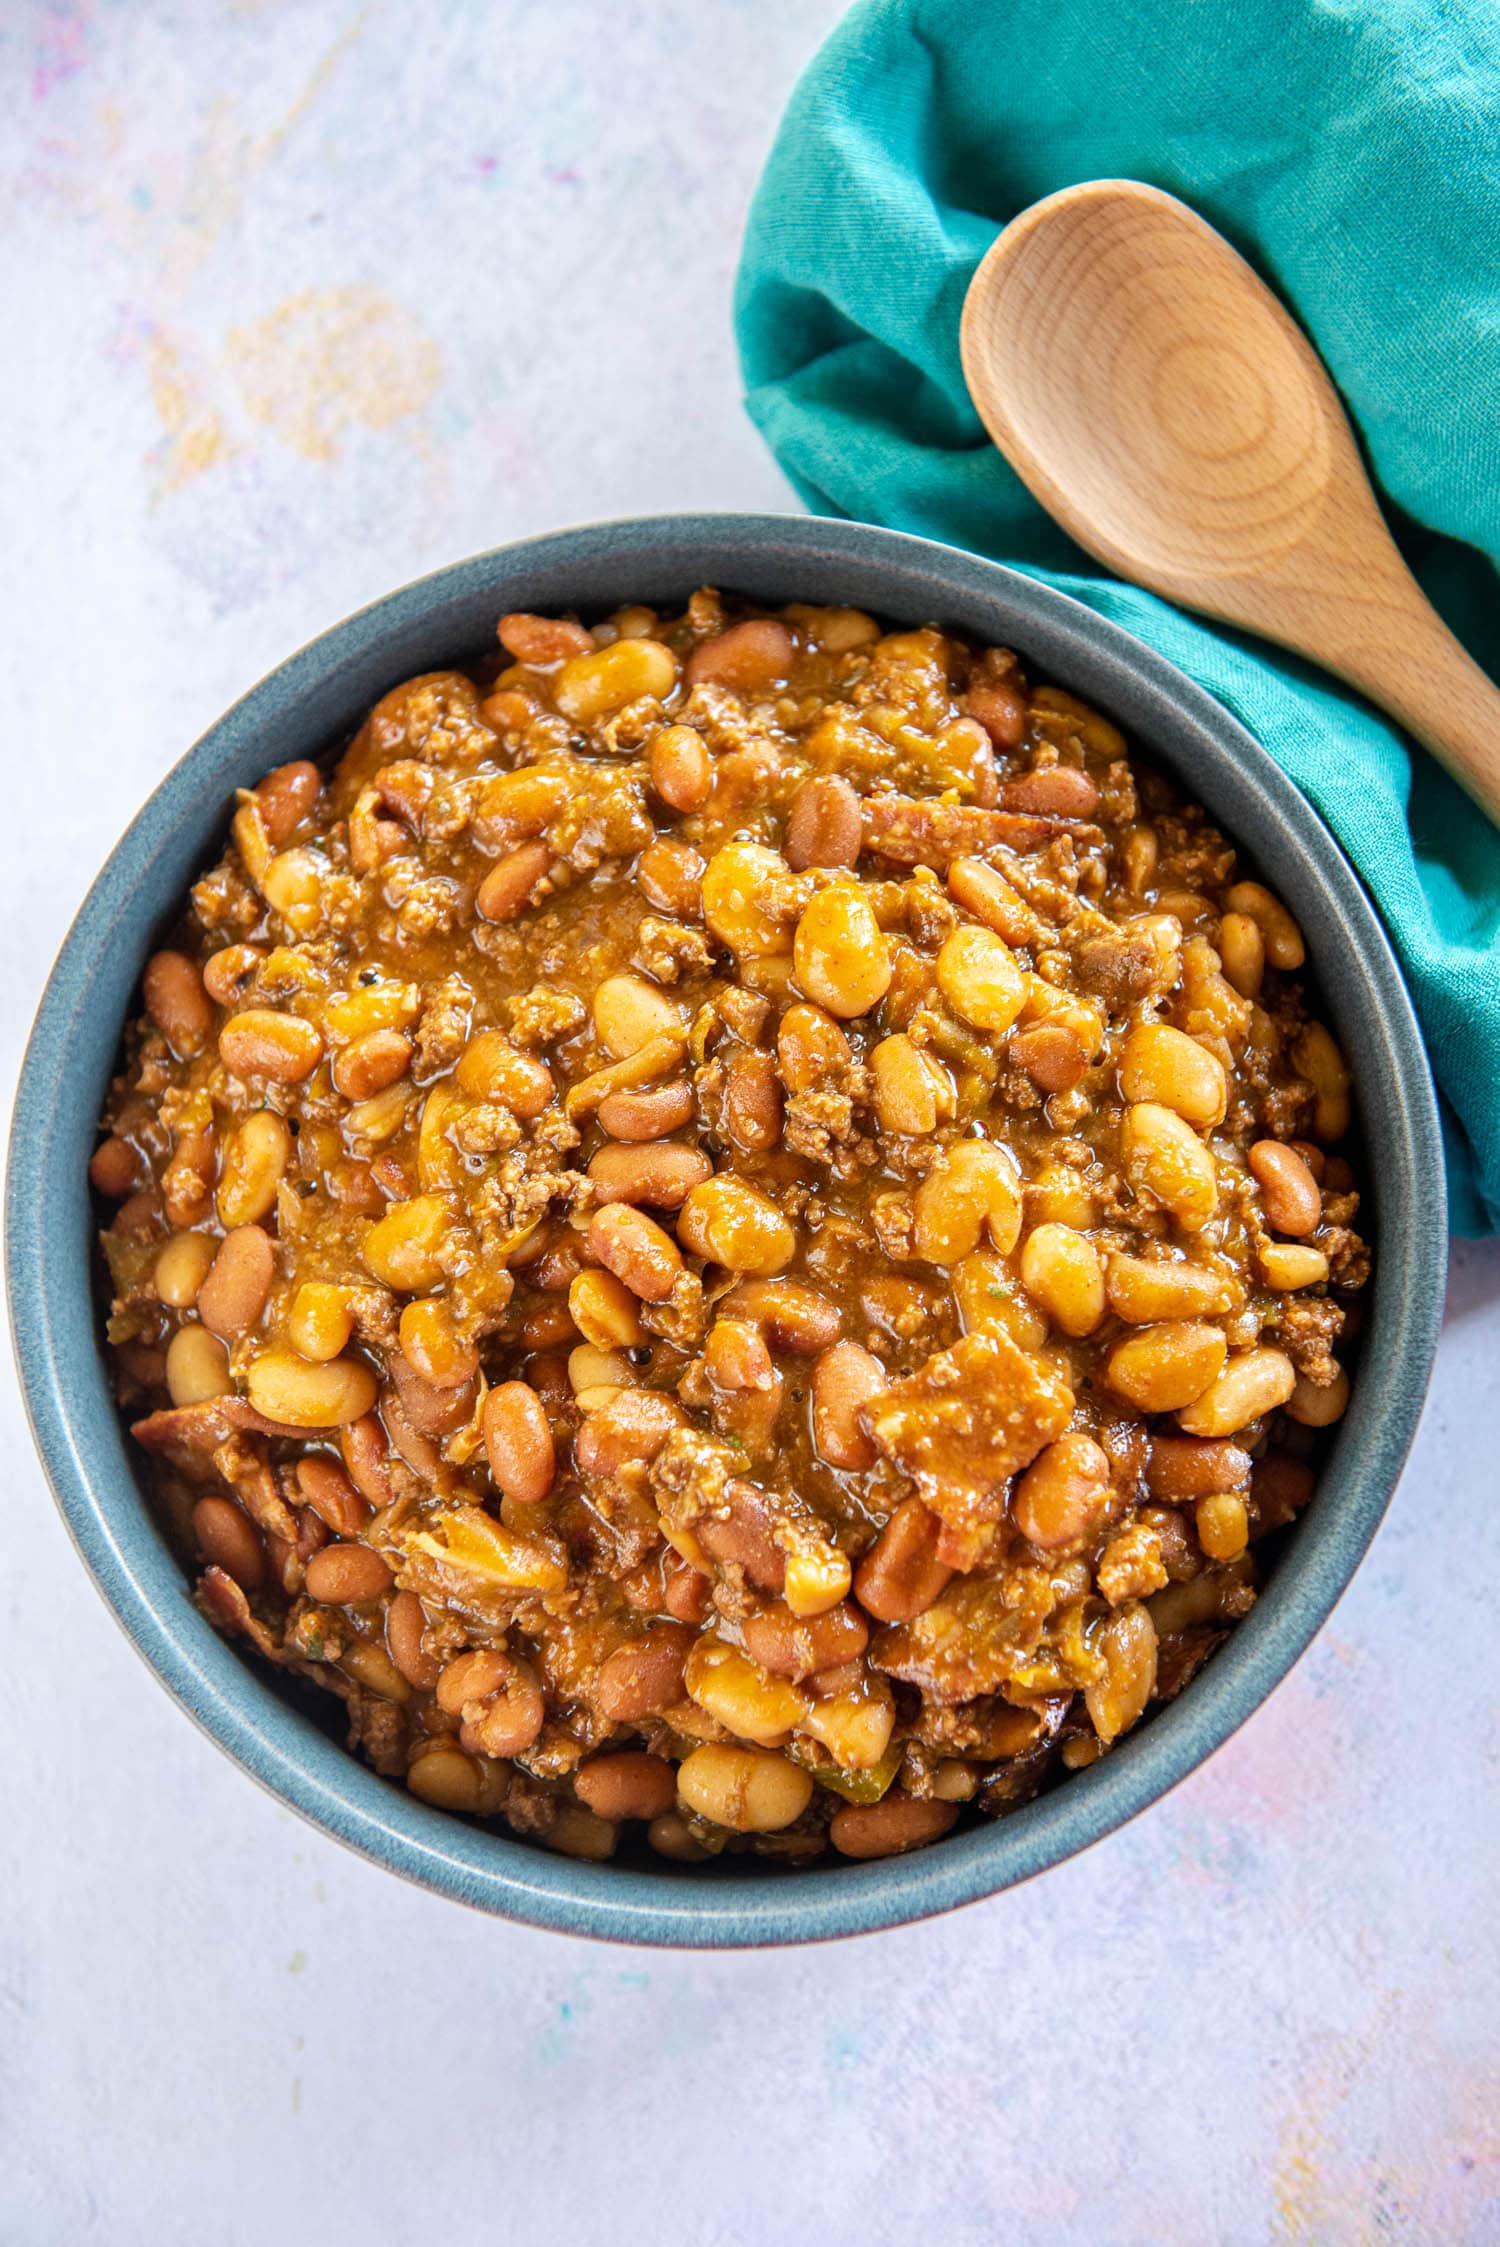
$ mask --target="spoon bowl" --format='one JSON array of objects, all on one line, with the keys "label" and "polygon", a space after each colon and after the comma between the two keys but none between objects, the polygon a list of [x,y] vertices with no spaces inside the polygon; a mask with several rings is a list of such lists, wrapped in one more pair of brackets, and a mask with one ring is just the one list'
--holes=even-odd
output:
[{"label": "spoon bowl", "polygon": [[1493,819],[1500,819],[1500,693],[1442,623],[1401,559],[1387,530],[1333,383],[1299,327],[1227,241],[1178,199],[1136,181],[1096,181],[1067,189],[1032,206],[1006,228],[979,267],[966,297],[961,340],[966,381],[990,435],[1035,496],[1080,544],[1113,571],[1178,602],[1274,639],[1336,672],[1383,707],[1445,763]]}]

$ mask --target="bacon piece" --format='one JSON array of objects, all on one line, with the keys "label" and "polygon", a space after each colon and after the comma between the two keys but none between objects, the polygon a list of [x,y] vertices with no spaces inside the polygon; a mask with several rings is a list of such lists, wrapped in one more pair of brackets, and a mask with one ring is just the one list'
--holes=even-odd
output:
[{"label": "bacon piece", "polygon": [[976,1331],[929,1358],[914,1374],[894,1384],[865,1407],[866,1422],[881,1451],[914,1480],[919,1494],[939,1517],[959,1531],[1001,1517],[1007,1481],[1068,1427],[1075,1401],[1072,1391],[1032,1354],[1022,1349],[1002,1329]]},{"label": "bacon piece", "polygon": [[267,1458],[264,1438],[234,1432],[213,1452],[213,1464],[224,1480],[234,1488],[243,1507],[260,1530],[295,1547],[298,1540],[298,1522],[282,1497]]},{"label": "bacon piece", "polygon": [[1087,822],[1053,815],[1030,814],[888,794],[871,797],[864,805],[864,848],[899,865],[923,865],[945,872],[956,857],[981,856],[999,846],[1023,855],[1036,852],[1061,835],[1070,835],[1083,844],[1101,841],[1101,830]]},{"label": "bacon piece", "polygon": [[238,1632],[247,1637],[268,1660],[279,1663],[285,1659],[282,1649],[269,1627],[254,1615],[244,1590],[222,1568],[211,1566],[204,1570],[197,1587],[199,1602],[211,1622],[224,1632]]},{"label": "bacon piece", "polygon": [[176,1470],[189,1476],[211,1472],[214,1452],[235,1433],[253,1433],[305,1443],[308,1431],[274,1422],[260,1413],[245,1398],[226,1396],[187,1406],[161,1409],[131,1424],[130,1434],[145,1450],[162,1455]]}]

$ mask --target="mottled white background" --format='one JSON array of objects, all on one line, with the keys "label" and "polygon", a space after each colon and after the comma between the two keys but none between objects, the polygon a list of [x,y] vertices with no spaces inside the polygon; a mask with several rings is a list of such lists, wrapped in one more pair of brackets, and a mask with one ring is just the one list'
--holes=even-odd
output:
[{"label": "mottled white background", "polygon": [[[912,2243],[1471,2242],[1496,2239],[1495,1733],[1500,1251],[1459,1250],[1438,1376],[1417,1450],[1372,1556],[1313,1652],[1229,1748],[1136,1826],[1024,1891],[923,1928],[801,1954],[700,1958],[611,1950],[503,1927],[404,1887],[328,1843],[257,1792],[173,1708],[109,1621],[54,1519],[6,1370],[0,1832],[0,2239],[6,2247],[567,2242],[569,2247],[912,2247]],[[738,408],[727,299],[746,200],[792,78],[839,11],[833,0],[375,0],[9,1],[0,9],[1,659],[0,1063],[9,1082],[41,976],[91,873],[144,793],[220,708],[297,643],[400,580],[518,533],[630,510],[793,504]]]}]

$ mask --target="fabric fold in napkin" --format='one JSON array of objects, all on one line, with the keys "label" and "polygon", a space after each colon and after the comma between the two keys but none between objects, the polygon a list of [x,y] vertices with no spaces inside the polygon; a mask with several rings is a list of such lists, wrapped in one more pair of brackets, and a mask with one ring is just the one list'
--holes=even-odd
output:
[{"label": "fabric fold in napkin", "polygon": [[972,271],[1005,221],[1034,200],[1087,177],[1135,176],[1179,195],[1224,232],[1278,292],[1323,354],[1355,422],[1398,544],[1445,620],[1493,677],[1500,664],[1500,15],[1472,0],[1192,0],[860,0],[796,88],[753,205],[736,290],[737,325],[751,415],[812,510],[872,521],[967,547],[1044,578],[1139,635],[1222,700],[1320,808],[1375,899],[1403,962],[1442,1095],[1452,1225],[1468,1235],[1500,1227],[1500,836],[1437,765],[1362,701],[1307,665],[1111,578],[1049,520],[985,437],[961,379],[958,319]]}]

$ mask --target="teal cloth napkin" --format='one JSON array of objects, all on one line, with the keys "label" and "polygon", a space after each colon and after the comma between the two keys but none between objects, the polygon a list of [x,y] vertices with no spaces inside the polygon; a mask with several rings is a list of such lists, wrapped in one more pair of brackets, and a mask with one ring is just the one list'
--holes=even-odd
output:
[{"label": "teal cloth napkin", "polygon": [[1037,198],[1091,176],[1135,176],[1180,195],[1226,234],[1281,295],[1322,352],[1359,430],[1397,540],[1425,590],[1479,663],[1500,672],[1500,12],[1478,0],[1073,0],[861,0],[819,53],[794,94],[751,211],[735,306],[750,413],[808,506],[964,545],[1055,584],[1149,642],[1225,703],[1317,804],[1373,894],[1402,959],[1442,1092],[1452,1225],[1467,1234],[1500,1227],[1500,838],[1445,773],[1364,703],[1307,665],[1110,578],[1047,518],[985,437],[961,379],[960,307],[974,268],[1005,221]]}]

